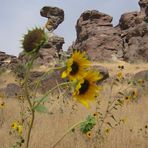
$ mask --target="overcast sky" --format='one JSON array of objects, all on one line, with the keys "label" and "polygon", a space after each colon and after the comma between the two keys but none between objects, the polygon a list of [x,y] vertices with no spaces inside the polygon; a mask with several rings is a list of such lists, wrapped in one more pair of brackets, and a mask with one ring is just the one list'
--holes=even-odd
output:
[{"label": "overcast sky", "polygon": [[26,33],[28,28],[29,29],[35,26],[42,26],[46,23],[46,18],[41,17],[40,14],[40,9],[44,6],[55,6],[63,9],[65,13],[65,19],[63,23],[56,29],[55,33],[59,35],[64,37],[65,39],[64,49],[66,50],[71,43],[75,40],[76,34],[75,29],[75,25],[77,20],[81,14],[83,12],[86,10],[90,10],[95,9],[113,16],[113,23],[115,26],[118,22],[121,15],[122,14],[126,12],[139,10],[138,0],[0,0],[0,51],[3,51],[9,54],[18,55],[21,51],[21,47],[20,40],[22,39],[22,35]]}]

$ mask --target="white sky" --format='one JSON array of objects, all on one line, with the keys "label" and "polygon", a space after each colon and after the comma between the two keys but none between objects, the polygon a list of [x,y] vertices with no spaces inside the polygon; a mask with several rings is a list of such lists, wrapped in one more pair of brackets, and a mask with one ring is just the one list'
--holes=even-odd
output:
[{"label": "white sky", "polygon": [[21,53],[21,48],[20,39],[21,41],[23,35],[28,31],[26,30],[36,26],[43,26],[46,22],[46,18],[41,17],[40,14],[40,9],[44,6],[55,6],[63,9],[65,13],[65,19],[63,23],[56,29],[55,33],[59,35],[64,37],[65,41],[64,47],[65,51],[71,43],[75,40],[76,36],[75,25],[77,20],[83,11],[87,10],[91,10],[95,9],[113,16],[113,23],[115,26],[118,22],[121,15],[122,14],[126,12],[135,11],[139,10],[138,0],[0,0],[0,51],[3,51],[9,54],[18,55],[20,51]]}]

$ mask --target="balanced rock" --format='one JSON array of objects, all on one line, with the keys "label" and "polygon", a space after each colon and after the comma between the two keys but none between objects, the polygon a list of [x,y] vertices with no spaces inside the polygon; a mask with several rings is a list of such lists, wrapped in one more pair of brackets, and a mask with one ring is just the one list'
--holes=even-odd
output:
[{"label": "balanced rock", "polygon": [[56,29],[60,23],[62,23],[64,19],[64,11],[61,9],[57,7],[45,6],[40,10],[40,13],[43,18],[44,17],[48,18],[48,20],[45,26],[49,31],[52,31]]}]

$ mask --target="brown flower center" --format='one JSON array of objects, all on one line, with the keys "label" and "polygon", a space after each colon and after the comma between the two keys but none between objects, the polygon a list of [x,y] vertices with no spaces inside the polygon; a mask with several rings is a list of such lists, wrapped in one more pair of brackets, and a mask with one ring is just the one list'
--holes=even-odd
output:
[{"label": "brown flower center", "polygon": [[72,65],[71,64],[72,71],[69,73],[72,75],[74,75],[78,72],[79,68],[79,64],[78,66],[77,62],[74,61]]},{"label": "brown flower center", "polygon": [[90,85],[88,80],[84,80],[84,83],[81,84],[81,88],[79,90],[79,95],[85,94],[85,91],[86,93],[89,88],[89,84]]}]

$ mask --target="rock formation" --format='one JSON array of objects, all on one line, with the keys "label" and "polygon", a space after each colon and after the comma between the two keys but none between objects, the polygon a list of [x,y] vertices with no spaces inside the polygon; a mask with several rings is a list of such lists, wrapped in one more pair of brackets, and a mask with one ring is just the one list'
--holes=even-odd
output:
[{"label": "rock formation", "polygon": [[0,67],[3,68],[1,67],[7,68],[11,68],[16,65],[18,60],[16,56],[6,54],[5,52],[1,52],[0,50]]},{"label": "rock formation", "polygon": [[122,44],[122,40],[120,36],[120,32],[116,29],[115,29],[111,23],[112,19],[112,17],[108,15],[95,10],[91,10],[93,11],[85,11],[80,17],[77,22],[76,28],[77,34],[77,38],[75,42],[72,46],[72,48],[86,51],[91,59],[96,61],[99,60],[103,61],[111,59],[113,53],[114,54],[119,53],[120,56],[122,56],[122,52],[123,48]]},{"label": "rock formation", "polygon": [[64,19],[64,11],[61,9],[57,7],[44,6],[40,11],[41,16],[44,17],[48,18],[48,20],[45,26],[49,31],[52,31],[56,29],[60,23],[62,23]]},{"label": "rock formation", "polygon": [[113,57],[115,57],[124,60],[128,62],[137,62],[141,61],[148,62],[148,42],[147,44],[148,36],[148,1],[146,0],[141,0],[139,1],[140,9],[141,7],[140,12],[135,11],[135,12],[126,13],[122,15],[119,21],[119,24],[115,27],[113,27],[112,23],[111,25],[112,17],[106,14],[100,12],[96,10],[88,11],[83,12],[77,22],[76,27],[77,36],[76,40],[73,44],[69,49],[70,52],[73,49],[82,50],[86,51],[91,59],[91,60],[98,61],[109,61],[113,59]]},{"label": "rock formation", "polygon": [[122,36],[124,48],[124,55],[123,59],[128,62],[140,62],[138,61],[148,62],[148,24],[146,12],[146,10],[148,7],[148,1],[146,0],[140,0],[139,2],[140,8],[140,12],[136,12],[126,13],[122,15],[119,22],[119,26],[121,30],[123,36]]}]

